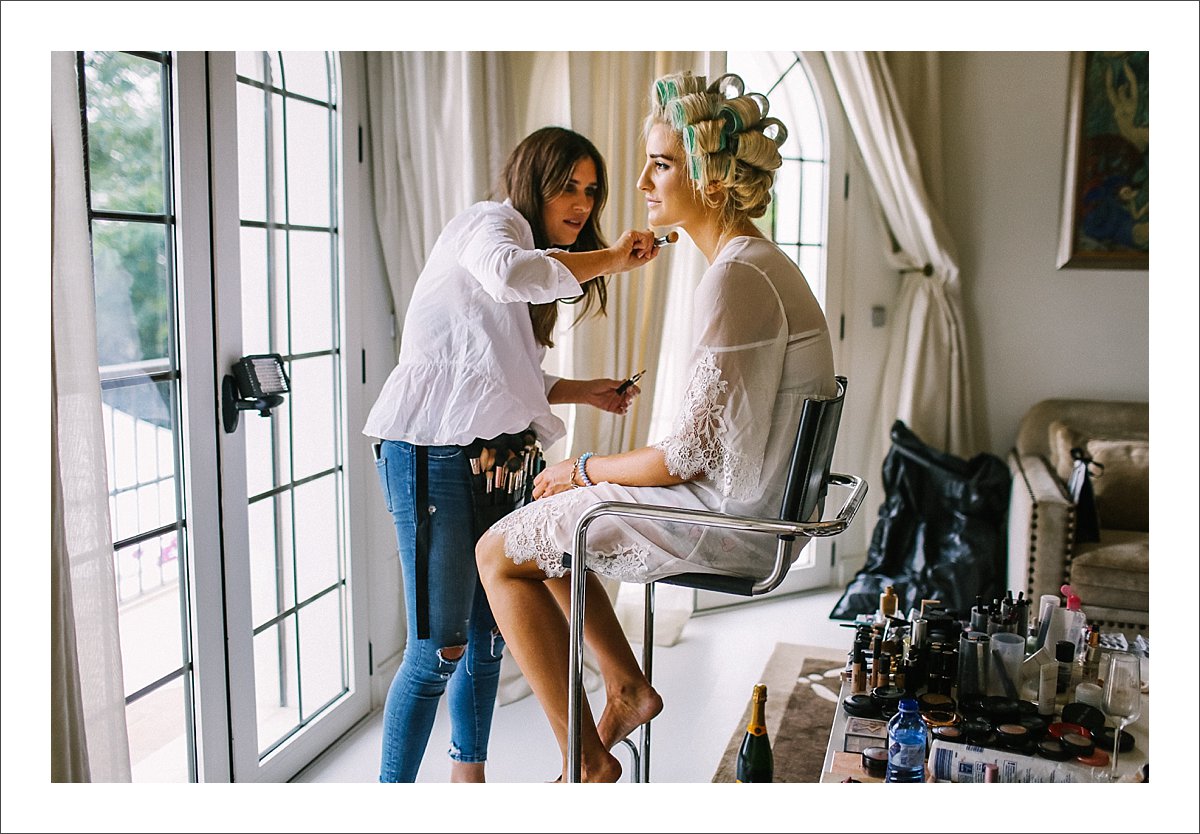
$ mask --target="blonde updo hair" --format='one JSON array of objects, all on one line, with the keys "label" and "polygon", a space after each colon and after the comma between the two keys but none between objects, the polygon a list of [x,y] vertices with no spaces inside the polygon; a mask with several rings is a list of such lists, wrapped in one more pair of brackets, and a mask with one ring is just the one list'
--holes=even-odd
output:
[{"label": "blonde updo hair", "polygon": [[[788,137],[786,127],[776,118],[768,118],[769,102],[764,94],[744,92],[744,81],[735,74],[725,74],[708,86],[705,77],[683,72],[665,76],[655,81],[652,88],[650,113],[645,124],[646,134],[655,124],[665,124],[675,132],[686,155],[686,168],[693,185],[707,206],[721,209],[721,226],[727,229],[743,217],[756,218],[763,216],[770,203],[775,170],[783,164],[779,150]],[[722,186],[709,192],[710,183]]]}]

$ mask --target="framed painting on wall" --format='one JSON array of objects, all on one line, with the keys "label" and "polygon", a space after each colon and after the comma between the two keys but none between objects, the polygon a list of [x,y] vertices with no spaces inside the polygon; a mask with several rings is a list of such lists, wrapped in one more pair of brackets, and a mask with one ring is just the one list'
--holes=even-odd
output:
[{"label": "framed painting on wall", "polygon": [[1071,52],[1068,113],[1060,235],[1057,268],[1148,269],[1148,52],[1137,52]]}]

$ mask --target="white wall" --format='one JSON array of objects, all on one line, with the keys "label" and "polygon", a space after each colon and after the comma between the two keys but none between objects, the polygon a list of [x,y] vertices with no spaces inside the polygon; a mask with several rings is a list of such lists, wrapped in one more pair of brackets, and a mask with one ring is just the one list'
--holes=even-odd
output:
[{"label": "white wall", "polygon": [[[348,423],[346,428],[349,448],[348,475],[350,486],[351,546],[355,550],[354,566],[364,568],[368,611],[368,635],[373,663],[372,706],[381,706],[401,657],[405,632],[405,612],[395,531],[380,491],[369,439],[360,433],[364,420],[396,362],[391,305],[379,236],[376,228],[370,181],[370,148],[366,138],[365,66],[362,52],[343,52],[344,102],[344,129],[349,136],[344,160],[347,191],[344,270],[346,277],[347,309],[357,305],[360,327],[346,331],[343,344],[347,355]],[[364,127],[364,161],[360,164],[350,149],[357,144],[355,136],[359,123]],[[361,351],[366,353],[366,382],[359,370]],[[360,575],[354,581],[365,581]]]},{"label": "white wall", "polygon": [[1068,52],[963,52],[942,55],[945,218],[959,253],[969,329],[970,366],[976,416],[990,451],[1001,455],[1012,445],[1021,415],[1035,402],[1050,397],[1149,399],[1149,277],[1146,271],[1056,269],[1067,105]]}]

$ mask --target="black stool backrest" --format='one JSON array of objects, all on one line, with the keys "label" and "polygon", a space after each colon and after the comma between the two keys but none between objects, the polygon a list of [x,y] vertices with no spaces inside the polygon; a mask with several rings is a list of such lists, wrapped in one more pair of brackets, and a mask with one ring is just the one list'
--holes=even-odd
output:
[{"label": "black stool backrest", "polygon": [[823,400],[809,399],[804,402],[783,499],[781,503],[780,519],[790,521],[810,521],[818,507],[823,508],[828,485],[828,481],[847,384],[847,377],[836,376],[838,392],[834,398]]}]

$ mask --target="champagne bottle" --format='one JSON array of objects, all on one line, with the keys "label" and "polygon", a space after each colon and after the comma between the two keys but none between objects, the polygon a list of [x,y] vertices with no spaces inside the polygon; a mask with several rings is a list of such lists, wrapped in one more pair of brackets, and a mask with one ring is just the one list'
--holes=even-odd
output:
[{"label": "champagne bottle", "polygon": [[773,781],[773,758],[765,722],[765,705],[767,696],[766,685],[759,683],[753,688],[751,717],[737,757],[736,782],[743,783]]}]

